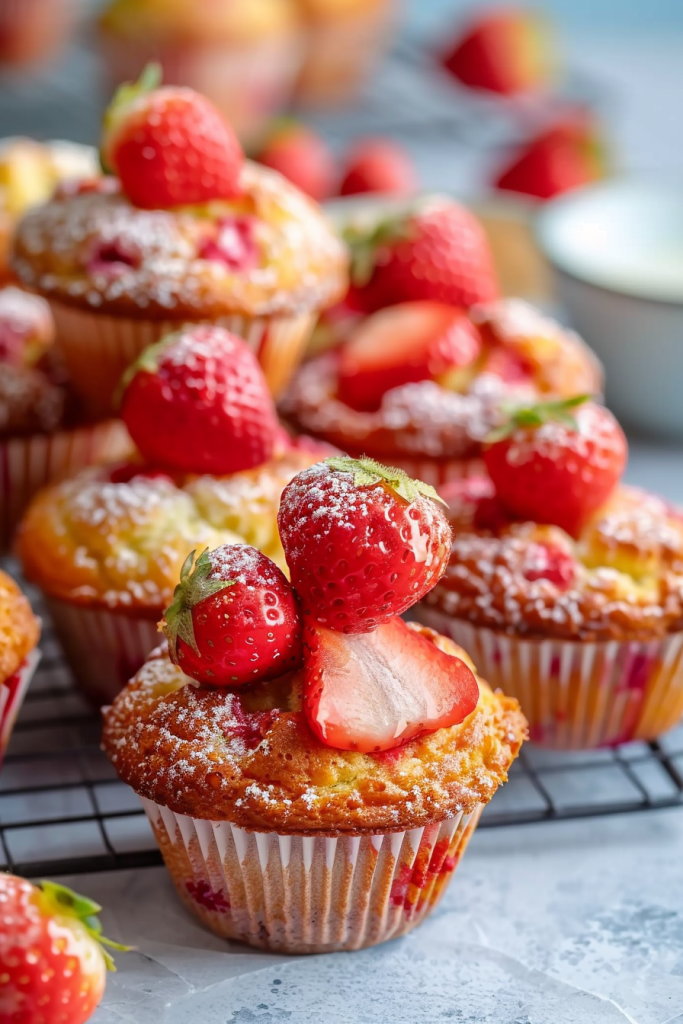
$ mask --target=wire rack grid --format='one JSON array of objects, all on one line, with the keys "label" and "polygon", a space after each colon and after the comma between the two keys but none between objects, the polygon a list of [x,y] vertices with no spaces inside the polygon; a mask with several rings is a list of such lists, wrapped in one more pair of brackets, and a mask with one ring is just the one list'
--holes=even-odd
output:
[{"label": "wire rack grid", "polygon": [[[100,748],[100,718],[80,695],[65,664],[46,614],[41,609],[39,597],[28,588],[35,607],[43,615],[42,661],[27,694],[0,773],[0,867],[33,876],[155,865],[161,857],[137,796],[118,779]],[[508,784],[498,791],[482,818],[480,827],[487,828],[679,806],[683,801],[683,728],[652,744],[636,743],[609,750],[563,754],[527,747],[513,767]]]}]

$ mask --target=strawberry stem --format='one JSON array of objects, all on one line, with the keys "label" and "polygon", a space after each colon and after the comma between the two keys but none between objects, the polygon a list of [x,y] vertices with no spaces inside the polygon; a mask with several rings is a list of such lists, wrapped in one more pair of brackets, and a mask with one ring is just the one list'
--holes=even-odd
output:
[{"label": "strawberry stem", "polygon": [[430,485],[410,477],[401,469],[384,465],[370,458],[364,457],[357,459],[345,456],[329,458],[324,462],[336,471],[353,474],[355,487],[371,486],[377,483],[382,483],[386,484],[407,502],[411,503],[421,496],[446,504],[434,488]]},{"label": "strawberry stem", "polygon": [[188,555],[181,569],[180,582],[175,588],[173,603],[165,610],[162,628],[174,653],[177,653],[177,642],[179,638],[189,645],[196,653],[200,654],[195,638],[192,614],[193,608],[200,602],[224,589],[234,586],[237,581],[210,578],[215,569],[211,561],[208,547],[194,563],[196,551],[194,550]]},{"label": "strawberry stem", "polygon": [[588,394],[582,394],[567,399],[524,406],[514,406],[506,410],[509,414],[509,418],[503,423],[490,432],[485,439],[485,443],[493,444],[508,437],[520,428],[537,428],[549,422],[558,422],[572,430],[578,430],[578,426],[575,418],[570,411],[590,400],[592,396]]},{"label": "strawberry stem", "polygon": [[103,910],[99,904],[59,884],[45,880],[40,882],[40,886],[46,911],[52,915],[65,915],[79,921],[90,935],[99,945],[108,971],[116,972],[116,968],[113,958],[108,951],[109,948],[124,952],[130,951],[134,948],[111,940],[102,935],[102,927],[97,915]]}]

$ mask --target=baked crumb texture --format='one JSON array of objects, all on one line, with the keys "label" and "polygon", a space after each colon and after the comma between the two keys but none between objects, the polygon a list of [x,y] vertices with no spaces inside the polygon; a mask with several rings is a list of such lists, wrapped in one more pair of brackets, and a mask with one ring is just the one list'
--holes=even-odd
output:
[{"label": "baked crumb texture", "polygon": [[[519,300],[505,299],[493,304],[474,308],[470,314],[482,335],[483,353],[476,365],[458,375],[457,390],[445,388],[431,381],[408,384],[387,392],[377,412],[358,412],[337,400],[337,357],[333,351],[304,364],[282,402],[283,413],[299,428],[353,454],[365,454],[398,465],[423,463],[423,480],[440,482],[481,471],[482,441],[500,420],[502,403],[513,398],[528,401],[541,396],[570,396],[583,393],[598,394],[602,388],[602,369],[580,338]],[[511,353],[529,377],[522,384],[506,382],[499,376],[484,370],[489,355],[497,349]]]},{"label": "baked crumb texture", "polygon": [[243,542],[257,547],[285,569],[276,521],[281,491],[295,474],[319,460],[318,453],[291,450],[256,469],[226,477],[192,476],[177,478],[138,475],[123,483],[112,483],[107,467],[93,468],[41,492],[32,503],[19,530],[18,549],[25,574],[50,597],[89,609],[107,609],[157,619],[171,600],[185,558],[192,549],[214,548],[226,543]]},{"label": "baked crumb texture", "polygon": [[[472,813],[489,800],[502,782],[524,739],[526,724],[515,701],[493,692],[480,680],[480,704],[462,724],[425,735],[389,753],[370,755],[334,749],[321,743],[308,728],[301,702],[302,675],[299,671],[238,693],[197,687],[171,662],[165,649],[158,649],[105,713],[103,746],[121,778],[141,796],[177,814],[204,820],[229,822],[238,828],[305,836],[370,835],[416,829]],[[443,650],[470,660],[452,641],[416,625]]]},{"label": "baked crumb texture", "polygon": [[[295,315],[322,308],[340,297],[346,286],[348,257],[344,246],[334,235],[317,206],[279,174],[246,161],[241,182],[243,193],[239,198],[176,211],[136,209],[121,193],[95,192],[56,199],[27,214],[18,227],[14,244],[13,268],[22,283],[69,306],[122,316],[152,320],[213,320],[235,313],[252,316]],[[256,255],[245,269],[230,260],[230,241],[221,234],[236,223],[247,233]],[[222,247],[228,258],[202,255]]]},{"label": "baked crumb texture", "polygon": [[34,615],[28,601],[12,578],[0,569],[0,683],[15,674],[28,654],[34,649],[38,642],[40,629],[38,620]]}]

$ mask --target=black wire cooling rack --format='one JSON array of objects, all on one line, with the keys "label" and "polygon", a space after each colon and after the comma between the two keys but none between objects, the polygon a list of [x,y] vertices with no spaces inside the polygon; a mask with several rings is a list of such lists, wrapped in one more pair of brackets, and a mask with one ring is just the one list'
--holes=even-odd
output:
[{"label": "black wire cooling rack", "polygon": [[[45,613],[43,616],[42,660],[28,692],[0,774],[0,867],[31,877],[160,864],[160,855],[136,795],[119,781],[99,747],[100,720],[79,693],[64,662]],[[480,827],[497,827],[672,807],[683,803],[683,729],[679,729],[653,744],[635,743],[611,750],[564,754],[526,747],[513,768],[508,784],[500,789],[484,814]],[[36,608],[41,612],[39,597],[28,590]]]}]

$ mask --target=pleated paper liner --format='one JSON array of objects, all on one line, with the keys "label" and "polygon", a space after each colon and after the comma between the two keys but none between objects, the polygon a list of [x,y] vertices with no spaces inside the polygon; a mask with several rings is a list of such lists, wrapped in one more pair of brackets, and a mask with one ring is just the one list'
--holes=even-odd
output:
[{"label": "pleated paper liner", "polygon": [[162,613],[149,617],[138,616],[104,609],[84,607],[44,595],[45,603],[69,666],[80,688],[91,703],[97,708],[110,703],[143,664],[149,654],[162,641],[156,625]]},{"label": "pleated paper liner", "polygon": [[648,641],[616,641],[586,642],[551,639],[525,639],[478,627],[422,605],[417,611],[420,621],[442,633],[450,636],[470,654],[480,673],[491,685],[518,699],[529,724],[531,742],[553,749],[588,749],[613,746],[630,741],[650,741],[676,726],[683,716],[683,631]]},{"label": "pleated paper liner", "polygon": [[144,798],[142,801],[175,886],[185,905],[217,935],[264,949],[293,953],[314,953],[365,948],[408,933],[427,916],[440,899],[477,824],[483,808],[411,831],[362,836],[306,837],[244,831],[226,821],[208,821],[177,814]]},{"label": "pleated paper liner", "polygon": [[[114,407],[114,398],[123,373],[145,348],[170,332],[180,329],[185,322],[136,319],[91,312],[51,301],[56,331],[56,343],[64,358],[72,387],[79,394],[92,416],[110,415]],[[258,358],[271,391],[276,397],[287,384],[302,359],[318,313],[305,313],[297,316],[250,317],[238,314],[218,318],[212,322],[227,329],[243,338]]]},{"label": "pleated paper liner", "polygon": [[123,424],[115,419],[59,431],[52,434],[40,434],[0,439],[0,552],[9,548],[13,534],[31,498],[41,487],[75,473],[93,463],[124,458],[130,451],[131,442]]},{"label": "pleated paper liner", "polygon": [[29,654],[20,668],[15,674],[0,683],[0,765],[1,765],[18,713],[41,656],[40,652],[37,648]]}]

